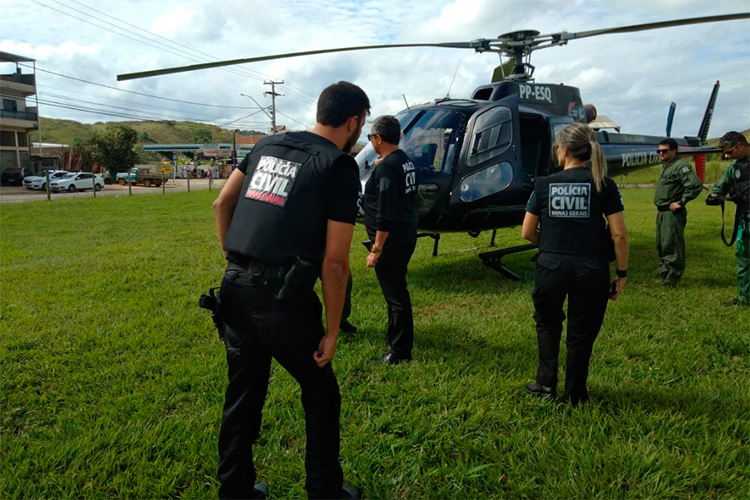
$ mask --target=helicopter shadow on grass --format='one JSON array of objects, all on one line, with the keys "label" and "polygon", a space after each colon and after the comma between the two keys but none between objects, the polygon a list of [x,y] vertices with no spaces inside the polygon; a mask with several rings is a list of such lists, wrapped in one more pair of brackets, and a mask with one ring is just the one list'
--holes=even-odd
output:
[{"label": "helicopter shadow on grass", "polygon": [[468,252],[439,255],[428,260],[412,261],[409,266],[407,277],[409,287],[428,288],[435,288],[453,293],[475,293],[479,292],[494,293],[506,291],[513,291],[527,287],[533,280],[533,264],[531,260],[536,251],[529,251],[506,256],[502,262],[507,268],[521,277],[520,281],[513,280],[484,265],[476,253]]},{"label": "helicopter shadow on grass", "polygon": [[453,364],[457,362],[465,362],[467,371],[475,371],[470,367],[475,365],[478,373],[484,371],[486,366],[493,366],[496,372],[510,374],[520,372],[530,374],[535,370],[537,357],[537,344],[533,327],[528,331],[528,337],[508,337],[498,333],[499,328],[492,324],[486,335],[470,335],[463,329],[461,319],[457,318],[453,322],[444,321],[421,327],[415,333],[415,360],[426,363]]},{"label": "helicopter shadow on grass", "polygon": [[675,390],[673,386],[654,385],[650,387],[629,387],[617,389],[610,386],[597,388],[592,395],[604,411],[610,411],[614,414],[624,411],[631,412],[635,406],[645,413],[661,413],[667,410],[673,413],[681,413],[691,418],[707,417],[714,421],[745,421],[750,403],[747,398],[743,401],[727,398],[716,392],[705,389],[689,389]]}]

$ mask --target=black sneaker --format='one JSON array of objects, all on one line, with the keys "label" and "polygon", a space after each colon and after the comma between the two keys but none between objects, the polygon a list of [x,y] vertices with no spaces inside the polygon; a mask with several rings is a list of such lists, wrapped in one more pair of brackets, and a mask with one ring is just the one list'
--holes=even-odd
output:
[{"label": "black sneaker", "polygon": [[374,364],[387,365],[397,365],[401,363],[405,363],[411,361],[411,359],[404,359],[398,357],[392,353],[389,353],[384,356],[380,358],[373,360]]},{"label": "black sneaker", "polygon": [[353,334],[357,332],[357,327],[353,325],[347,320],[342,320],[340,324],[340,330],[346,333]]},{"label": "black sneaker", "polygon": [[362,492],[358,487],[351,485],[346,484],[342,486],[341,499],[344,500],[358,500],[362,499]]},{"label": "black sneaker", "polygon": [[527,384],[525,387],[526,392],[531,395],[544,399],[551,399],[555,398],[556,394],[555,388],[541,385],[537,383],[532,384]]},{"label": "black sneaker", "polygon": [[268,497],[269,491],[268,484],[265,482],[261,482],[254,485],[254,492],[255,494],[254,499],[264,500]]}]

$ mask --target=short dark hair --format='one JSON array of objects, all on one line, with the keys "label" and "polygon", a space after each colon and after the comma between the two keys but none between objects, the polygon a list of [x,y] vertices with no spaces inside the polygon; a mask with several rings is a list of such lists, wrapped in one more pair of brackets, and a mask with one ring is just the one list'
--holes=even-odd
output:
[{"label": "short dark hair", "polygon": [[678,149],[678,145],[676,141],[674,139],[670,138],[666,138],[659,142],[659,145],[667,145],[670,150],[676,150]]},{"label": "short dark hair", "polygon": [[349,82],[344,81],[340,81],[329,86],[320,94],[317,105],[317,114],[316,119],[318,123],[334,127],[338,127],[344,124],[347,120],[353,116],[359,116],[369,114],[370,106],[369,98],[361,88]]},{"label": "short dark hair", "polygon": [[373,123],[371,130],[371,134],[380,136],[384,142],[391,144],[398,145],[401,137],[401,132],[400,123],[396,117],[389,115],[384,115],[377,118]]},{"label": "short dark hair", "polygon": [[730,131],[725,134],[720,138],[719,142],[719,146],[723,148],[726,147],[733,147],[739,144],[748,145],[748,142],[744,135],[736,131]]}]

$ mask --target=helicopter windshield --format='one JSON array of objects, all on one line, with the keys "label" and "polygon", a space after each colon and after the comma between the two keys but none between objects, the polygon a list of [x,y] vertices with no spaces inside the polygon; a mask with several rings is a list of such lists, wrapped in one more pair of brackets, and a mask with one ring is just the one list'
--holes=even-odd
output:
[{"label": "helicopter windshield", "polygon": [[[456,157],[460,148],[458,142],[463,132],[463,126],[465,119],[464,114],[446,109],[430,109],[426,110],[405,110],[397,115],[401,125],[403,135],[399,146],[412,160],[415,166],[418,180],[428,174],[448,176],[452,175]],[[360,169],[360,178],[363,183],[368,179],[378,155],[370,143],[358,154],[357,159]]]}]

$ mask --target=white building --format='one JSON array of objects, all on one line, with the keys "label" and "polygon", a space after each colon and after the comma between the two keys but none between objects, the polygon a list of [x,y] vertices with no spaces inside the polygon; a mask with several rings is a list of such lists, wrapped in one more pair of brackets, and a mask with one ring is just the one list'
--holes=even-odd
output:
[{"label": "white building", "polygon": [[[36,95],[36,78],[34,66],[36,60],[0,51],[0,96],[2,100],[2,108],[0,108],[0,173],[7,168],[32,168],[32,163],[29,133],[39,129],[38,107],[27,105],[26,99]],[[32,63],[32,68],[23,67],[18,63]]]}]

